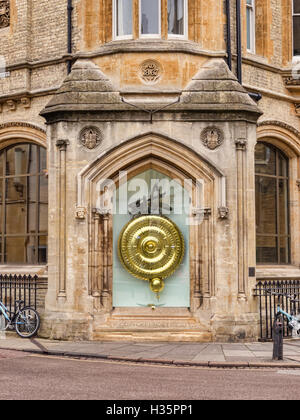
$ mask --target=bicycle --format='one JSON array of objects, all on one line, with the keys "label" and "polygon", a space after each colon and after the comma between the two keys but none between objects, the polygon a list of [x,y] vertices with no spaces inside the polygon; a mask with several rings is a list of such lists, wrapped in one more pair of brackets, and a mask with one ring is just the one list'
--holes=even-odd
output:
[{"label": "bicycle", "polygon": [[0,300],[0,331],[13,330],[15,329],[18,335],[23,338],[29,338],[35,336],[40,326],[40,319],[39,315],[37,311],[31,307],[22,307],[25,302],[21,300],[15,302],[16,308],[15,312],[10,312]]},{"label": "bicycle", "polygon": [[277,311],[276,318],[277,318],[281,315],[279,314],[285,315],[288,321],[288,325],[292,330],[292,337],[295,338],[300,338],[300,317],[299,315],[297,316],[290,314],[286,312],[278,305],[277,306]]}]

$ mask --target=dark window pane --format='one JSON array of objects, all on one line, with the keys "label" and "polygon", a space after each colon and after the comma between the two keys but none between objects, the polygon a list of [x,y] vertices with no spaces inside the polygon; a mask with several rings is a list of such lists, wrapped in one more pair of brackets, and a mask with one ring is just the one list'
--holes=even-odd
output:
[{"label": "dark window pane", "polygon": [[3,212],[3,207],[4,209],[3,202],[3,179],[0,179],[0,233],[2,233],[2,229],[3,219],[2,220]]},{"label": "dark window pane", "polygon": [[22,175],[32,173],[37,173],[37,161],[36,156],[37,146],[32,144],[28,144],[22,145],[23,144],[16,146],[7,150],[6,175]]},{"label": "dark window pane", "polygon": [[47,262],[47,238],[46,236],[43,236],[39,237],[38,255],[38,262],[42,264]]},{"label": "dark window pane", "polygon": [[0,177],[3,177],[4,173],[3,175],[4,160],[4,154],[2,151],[0,154]]},{"label": "dark window pane", "polygon": [[255,169],[256,173],[261,174],[277,175],[276,174],[276,154],[274,149],[270,147],[269,147],[263,143],[258,143],[256,147],[255,154]]},{"label": "dark window pane", "polygon": [[169,34],[178,35],[184,35],[184,0],[168,0],[168,32]]},{"label": "dark window pane", "polygon": [[293,19],[293,32],[294,50],[294,55],[300,55],[300,16],[294,16]]},{"label": "dark window pane", "polygon": [[279,230],[281,235],[285,235],[289,234],[288,217],[288,209],[287,205],[288,201],[288,186],[287,181],[281,179],[278,181],[279,193],[279,225],[280,223]]},{"label": "dark window pane", "polygon": [[39,148],[40,158],[40,172],[42,172],[46,170],[47,168],[47,154],[46,149],[42,148]]},{"label": "dark window pane", "polygon": [[48,180],[46,176],[45,175],[41,175],[39,179],[40,179],[40,196],[39,201],[43,203],[48,203]]},{"label": "dark window pane", "polygon": [[280,263],[283,264],[288,264],[290,259],[289,254],[289,239],[285,237],[281,237],[280,240]]},{"label": "dark window pane", "polygon": [[293,0],[294,2],[294,13],[299,13],[300,15],[300,0]]},{"label": "dark window pane", "polygon": [[5,263],[12,263],[35,264],[35,237],[6,237],[5,256]]},{"label": "dark window pane", "polygon": [[39,233],[46,233],[48,230],[48,205],[46,204],[40,204],[39,215]]},{"label": "dark window pane", "polygon": [[256,176],[256,221],[257,233],[270,234],[276,234],[277,230],[276,193],[276,179],[265,177]]},{"label": "dark window pane", "polygon": [[257,239],[257,263],[272,263],[277,264],[278,262],[277,249],[277,242],[276,237],[268,236],[259,236],[258,234]]},{"label": "dark window pane", "polygon": [[148,34],[159,34],[159,0],[141,0],[141,34],[147,35]]},{"label": "dark window pane", "polygon": [[0,206],[0,234],[4,233],[3,232],[3,227],[2,229],[3,225],[3,207],[1,203]]},{"label": "dark window pane", "polygon": [[26,202],[27,188],[27,177],[16,177],[12,178],[8,178],[6,181],[6,203],[12,203],[19,202],[24,203]]},{"label": "dark window pane", "polygon": [[37,221],[37,207],[36,203],[30,203],[28,207],[28,229],[27,233],[31,233],[32,234],[37,232],[37,225],[36,227]]},{"label": "dark window pane", "polygon": [[279,172],[279,176],[288,177],[288,160],[283,155],[279,154],[278,161],[279,159],[279,169],[278,167]]},{"label": "dark window pane", "polygon": [[22,203],[17,203],[15,204],[7,204],[6,207],[6,234],[26,234],[26,206]]},{"label": "dark window pane", "polygon": [[31,176],[29,177],[28,178],[28,183],[29,190],[28,199],[30,203],[35,202],[38,200],[37,193],[37,177],[35,176]]}]

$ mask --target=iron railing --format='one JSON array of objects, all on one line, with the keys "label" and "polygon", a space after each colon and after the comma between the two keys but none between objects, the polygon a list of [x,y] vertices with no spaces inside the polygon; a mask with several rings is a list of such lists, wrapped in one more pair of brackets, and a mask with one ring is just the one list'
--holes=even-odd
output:
[{"label": "iron railing", "polygon": [[[265,341],[272,340],[273,326],[274,321],[277,310],[277,305],[280,305],[283,310],[291,314],[296,315],[300,313],[300,279],[296,279],[294,280],[262,280],[258,282],[254,291],[254,296],[258,297],[258,301],[260,322],[260,340]],[[283,336],[287,338],[292,336],[292,332],[288,325],[289,324],[285,316],[283,322]]]},{"label": "iron railing", "polygon": [[0,274],[0,299],[9,310],[13,312],[16,308],[16,300],[22,300],[25,302],[25,306],[30,306],[36,309],[40,310],[44,310],[44,301],[47,288],[47,280],[43,279],[40,279],[37,275],[33,276],[29,275],[4,275]]}]

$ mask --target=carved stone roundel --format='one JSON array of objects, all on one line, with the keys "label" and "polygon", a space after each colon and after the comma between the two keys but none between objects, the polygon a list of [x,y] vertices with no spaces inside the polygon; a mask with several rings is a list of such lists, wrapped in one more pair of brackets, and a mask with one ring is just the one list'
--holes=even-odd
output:
[{"label": "carved stone roundel", "polygon": [[103,137],[102,132],[96,127],[86,127],[80,132],[79,141],[80,139],[80,144],[89,150],[92,150],[96,148],[101,144]]},{"label": "carved stone roundel", "polygon": [[150,84],[154,84],[158,82],[160,78],[162,73],[162,69],[161,64],[154,60],[147,60],[142,63],[140,67],[139,74],[141,78],[145,83]]},{"label": "carved stone roundel", "polygon": [[202,131],[201,135],[201,139],[204,145],[211,150],[213,150],[222,145],[222,144],[224,140],[224,135],[222,131],[219,128],[215,127],[207,127]]}]

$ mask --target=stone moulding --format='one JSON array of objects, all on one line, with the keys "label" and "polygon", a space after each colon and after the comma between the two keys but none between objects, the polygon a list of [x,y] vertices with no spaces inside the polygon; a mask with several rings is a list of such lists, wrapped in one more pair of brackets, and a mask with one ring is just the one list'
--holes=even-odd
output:
[{"label": "stone moulding", "polygon": [[284,122],[276,120],[268,120],[260,122],[257,125],[258,127],[271,126],[271,125],[280,127],[287,130],[291,132],[300,138],[300,131],[297,130],[297,129],[290,125]]},{"label": "stone moulding", "polygon": [[40,131],[40,132],[45,133],[46,133],[46,130],[33,124],[22,122],[9,122],[1,124],[0,125],[0,130],[3,129],[14,127],[20,127],[29,128]]}]

